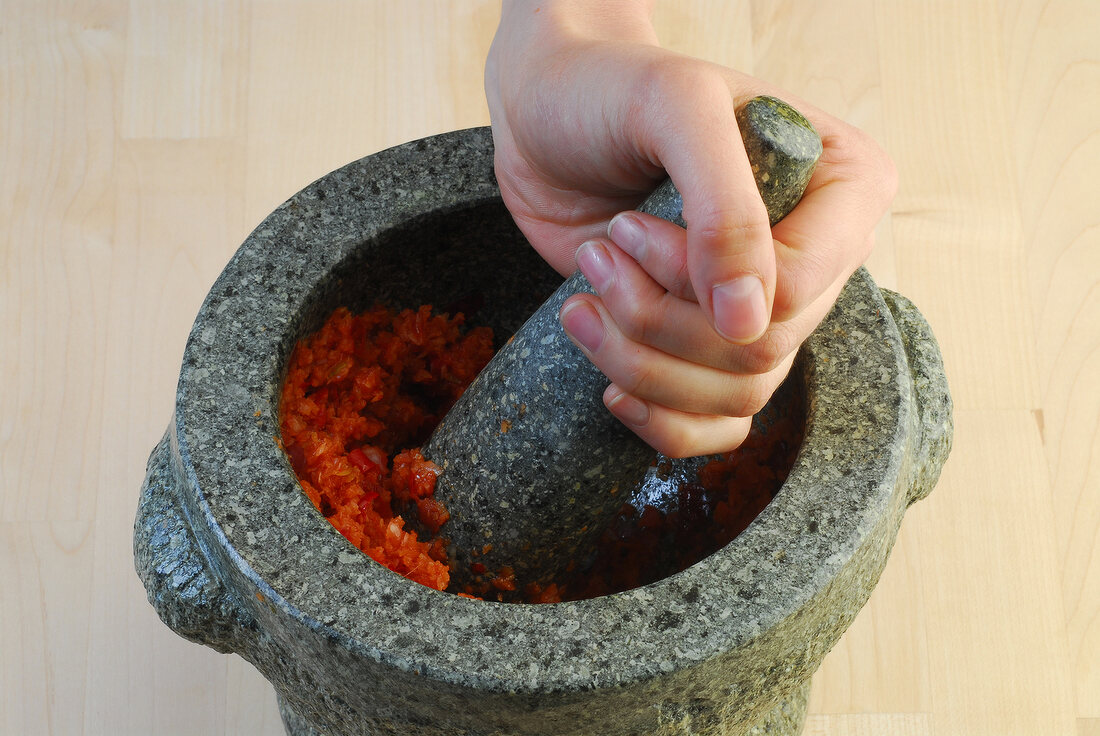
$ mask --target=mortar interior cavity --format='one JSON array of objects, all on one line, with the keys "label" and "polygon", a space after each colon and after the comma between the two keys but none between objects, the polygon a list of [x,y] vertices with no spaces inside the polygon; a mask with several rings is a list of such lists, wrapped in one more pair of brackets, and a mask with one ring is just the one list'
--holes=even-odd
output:
[{"label": "mortar interior cavity", "polygon": [[390,228],[375,239],[364,242],[331,270],[308,296],[282,346],[281,364],[284,377],[289,354],[299,339],[317,330],[332,311],[343,305],[355,313],[378,303],[397,310],[431,304],[439,311],[466,313],[469,323],[493,328],[499,347],[559,286],[563,279],[541,259],[514,224],[504,205],[498,201],[455,210],[438,210]]},{"label": "mortar interior cavity", "polygon": [[[439,211],[409,220],[348,251],[348,255],[320,281],[304,301],[281,345],[280,374],[285,378],[287,362],[297,340],[316,331],[333,310],[344,305],[355,313],[378,304],[397,310],[432,304],[438,312],[464,312],[470,324],[492,327],[498,348],[559,285],[562,278],[545,264],[521,234],[500,202],[488,202],[457,210]],[[696,458],[674,461],[662,458],[626,500],[635,509],[640,520],[647,504],[672,515],[681,513],[685,495],[676,491],[698,482],[698,470],[711,458]],[[754,434],[761,436],[783,431],[780,441],[791,444],[796,452],[801,441],[805,415],[803,371],[799,360],[790,377],[754,421]],[[741,531],[742,526],[724,536],[718,532],[686,552],[674,553],[682,541],[661,535],[661,550],[652,559],[646,575],[619,588],[627,589],[659,580],[712,554]],[[776,494],[795,455],[792,451],[780,477],[766,490],[769,499]],[[597,554],[595,550],[577,565],[580,570],[588,570]],[[636,528],[638,523],[616,519],[619,532]]]}]

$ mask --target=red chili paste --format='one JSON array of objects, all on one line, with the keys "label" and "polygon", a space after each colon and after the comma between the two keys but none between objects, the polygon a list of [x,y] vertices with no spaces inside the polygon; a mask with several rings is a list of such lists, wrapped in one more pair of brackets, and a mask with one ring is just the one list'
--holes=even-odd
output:
[{"label": "red chili paste", "polygon": [[402,513],[416,513],[421,523],[435,534],[446,521],[449,513],[433,496],[438,467],[422,457],[418,447],[493,354],[492,333],[486,327],[462,331],[463,317],[432,316],[430,306],[395,314],[380,306],[357,316],[338,308],[318,332],[300,341],[292,354],[280,406],[283,445],[303,488],[315,507],[354,545],[386,567],[414,581],[443,591],[450,576],[442,541],[420,540],[414,531],[406,530]]},{"label": "red chili paste", "polygon": [[[449,518],[446,508],[432,497],[440,469],[421,455],[419,446],[492,356],[492,332],[486,328],[464,329],[464,316],[432,315],[430,306],[395,314],[380,306],[357,316],[338,308],[318,332],[302,340],[295,348],[281,398],[282,442],[305,492],[318,510],[353,544],[381,564],[410,579],[441,591],[448,587],[450,572],[443,539],[423,540],[406,527],[402,514],[415,513],[423,526],[436,536]],[[638,510],[628,503],[603,533],[594,557],[577,566],[562,580],[545,586],[517,581],[510,566],[492,572],[475,560],[471,568],[480,581],[457,594],[538,603],[588,598],[634,588],[682,570],[719,549],[741,532],[777,493],[793,463],[802,436],[800,413],[777,418],[765,433],[756,423],[742,447],[701,467],[696,482],[680,484],[676,508],[667,512],[650,505]],[[669,468],[657,467],[658,476]]]},{"label": "red chili paste", "polygon": [[[768,504],[785,481],[801,443],[801,412],[791,412],[773,422],[765,433],[757,422],[740,448],[703,464],[695,482],[679,484],[675,506],[666,512],[647,504],[640,511],[625,503],[618,515],[604,531],[592,563],[570,574],[561,586],[549,586],[545,591],[531,585],[527,593],[529,601],[540,602],[547,597],[568,600],[591,598],[640,587],[683,570],[722,548],[744,530]],[[668,472],[668,465],[656,468],[659,476]]]}]

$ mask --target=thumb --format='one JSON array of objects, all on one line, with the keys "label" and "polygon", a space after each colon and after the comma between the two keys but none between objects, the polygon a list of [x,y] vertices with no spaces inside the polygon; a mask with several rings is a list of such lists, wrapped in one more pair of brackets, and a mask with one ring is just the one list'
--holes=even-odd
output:
[{"label": "thumb", "polygon": [[687,203],[692,195],[685,193],[685,219],[688,223],[688,272],[699,301],[716,331],[730,342],[741,345],[750,344],[762,336],[770,324],[775,287],[775,253],[768,217],[754,187],[749,192],[733,194],[700,193],[695,196],[714,198],[727,197],[728,201],[715,203],[715,207],[694,218],[688,212]]},{"label": "thumb", "polygon": [[703,83],[690,86],[691,92],[666,101],[666,124],[656,129],[665,131],[664,137],[654,143],[659,159],[683,197],[687,237],[687,270],[697,299],[717,332],[732,343],[747,344],[761,337],[769,325],[775,289],[776,259],[768,215],[755,181],[735,117],[735,104],[742,101],[733,99],[727,82],[718,75],[705,75]]}]

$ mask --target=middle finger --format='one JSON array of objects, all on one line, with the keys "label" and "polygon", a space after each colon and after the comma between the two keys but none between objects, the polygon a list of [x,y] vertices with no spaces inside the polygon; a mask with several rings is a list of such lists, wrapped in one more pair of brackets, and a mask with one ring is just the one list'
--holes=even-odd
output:
[{"label": "middle finger", "polygon": [[631,340],[619,330],[614,320],[599,300],[586,293],[571,297],[563,306],[560,319],[567,333],[599,370],[626,392],[639,398],[685,412],[723,416],[749,417],[761,409],[786,375],[794,358],[793,352],[773,370],[763,374],[747,375],[718,369],[688,361],[655,348]]}]

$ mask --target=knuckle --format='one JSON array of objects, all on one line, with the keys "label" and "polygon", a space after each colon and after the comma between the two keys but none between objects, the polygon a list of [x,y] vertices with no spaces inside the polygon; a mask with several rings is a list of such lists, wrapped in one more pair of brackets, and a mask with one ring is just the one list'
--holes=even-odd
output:
[{"label": "knuckle", "polygon": [[694,456],[696,447],[693,438],[694,433],[684,432],[678,432],[669,436],[665,436],[658,439],[653,443],[654,449],[669,458],[676,459]]},{"label": "knuckle", "polygon": [[635,80],[635,89],[630,96],[633,101],[631,105],[628,118],[651,135],[657,133],[653,128],[660,125],[663,115],[657,114],[664,109],[670,94],[675,92],[676,81],[683,73],[681,65],[662,56],[651,58],[639,67]]},{"label": "knuckle", "polygon": [[[774,296],[771,316],[772,322],[767,332],[757,342],[764,341],[775,328],[776,323],[792,318],[798,313],[797,308],[801,302],[800,285],[805,280],[798,275],[802,272],[788,266],[782,280],[778,281]],[[757,344],[753,343],[751,347]]]},{"label": "knuckle", "polygon": [[[755,206],[734,210],[705,211],[694,215],[698,224],[694,229],[696,235],[705,246],[722,246],[725,251],[732,244],[745,244],[745,246],[754,246],[762,242],[771,243],[771,227],[762,201],[758,201]],[[742,246],[739,250],[749,248]]]},{"label": "knuckle", "polygon": [[670,458],[677,459],[730,451],[742,444],[747,436],[751,425],[751,420],[738,418],[724,421],[717,426],[711,421],[707,421],[703,424],[689,422],[685,425],[678,424],[674,427],[670,427],[648,441],[657,451]]},{"label": "knuckle", "polygon": [[884,208],[893,200],[899,185],[899,175],[896,164],[891,157],[870,134],[853,126],[846,126],[842,133],[832,136],[826,141],[830,162],[843,166],[849,173],[846,178],[862,184],[866,187],[868,198]]},{"label": "knuckle", "polygon": [[687,90],[694,94],[707,94],[718,88],[729,91],[722,77],[708,66],[691,57],[660,54],[652,57],[641,67],[639,79],[644,93],[643,97],[650,105],[662,105],[668,100],[681,98]]},{"label": "knuckle", "polygon": [[688,299],[693,301],[696,299],[694,295],[690,275],[686,258],[680,258],[674,271],[673,284],[675,288],[673,292],[681,298]]},{"label": "knuckle", "polygon": [[759,380],[754,380],[752,383],[752,388],[745,399],[744,410],[743,416],[752,416],[763,410],[771,398],[772,392],[772,388]]},{"label": "knuckle", "polygon": [[623,360],[613,376],[608,376],[627,393],[644,398],[649,395],[649,390],[653,380],[652,372],[646,361],[642,359],[639,351],[631,351]]},{"label": "knuckle", "polygon": [[899,177],[896,165],[893,160],[879,144],[867,134],[861,131],[860,136],[862,140],[862,180],[866,182],[876,203],[885,208],[893,199],[896,194],[899,183]]},{"label": "knuckle", "polygon": [[651,337],[653,330],[651,319],[637,312],[630,314],[626,320],[620,322],[620,328],[626,338],[634,342],[647,345],[651,343]]},{"label": "knuckle", "polygon": [[840,123],[832,133],[823,140],[824,155],[830,163],[839,164],[861,164],[872,160],[877,156],[876,152],[879,148],[877,142],[865,131],[853,125],[846,123]]},{"label": "knuckle", "polygon": [[765,376],[753,376],[736,390],[729,400],[727,408],[729,416],[745,418],[753,416],[765,407],[771,397],[772,389],[770,382],[766,380]]},{"label": "knuckle", "polygon": [[751,430],[752,423],[750,419],[737,423],[736,432],[732,433],[730,437],[732,441],[727,450],[735,449],[739,446],[746,440]]},{"label": "knuckle", "polygon": [[675,427],[670,427],[662,438],[660,452],[666,456],[674,459],[691,457],[703,454],[708,454],[716,437],[712,427],[708,425],[704,426],[696,421],[689,420],[677,422]]},{"label": "knuckle", "polygon": [[730,452],[740,446],[748,436],[752,423],[750,418],[738,418],[724,423],[722,431],[716,434],[709,452],[716,453]]},{"label": "knuckle", "polygon": [[659,311],[644,303],[634,295],[629,293],[619,293],[619,301],[613,314],[617,324],[624,337],[633,342],[649,345],[652,341],[653,336],[661,330],[661,316]]},{"label": "knuckle", "polygon": [[789,331],[778,327],[772,327],[759,339],[750,345],[743,347],[739,362],[742,371],[755,375],[761,375],[769,373],[777,369],[796,347]]},{"label": "knuckle", "polygon": [[657,140],[683,135],[673,111],[718,109],[718,102],[730,100],[729,84],[715,66],[687,56],[659,53],[650,56],[638,66],[632,82],[631,102],[627,106],[628,124],[646,140]]},{"label": "knuckle", "polygon": [[858,265],[858,252],[854,253],[832,254],[824,248],[816,249],[811,248],[800,253],[798,257],[785,262],[783,277],[778,281],[773,302],[772,320],[783,322],[793,318],[803,310],[844,270],[853,271]]}]

